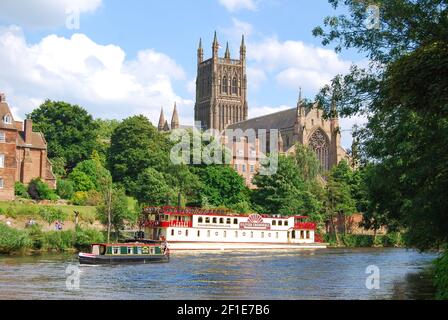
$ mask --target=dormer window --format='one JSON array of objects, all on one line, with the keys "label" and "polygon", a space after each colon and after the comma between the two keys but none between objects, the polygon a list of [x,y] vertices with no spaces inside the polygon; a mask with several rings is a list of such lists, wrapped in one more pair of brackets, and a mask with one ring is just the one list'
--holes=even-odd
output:
[{"label": "dormer window", "polygon": [[3,117],[3,122],[6,124],[12,124],[12,118],[10,114],[8,114]]}]

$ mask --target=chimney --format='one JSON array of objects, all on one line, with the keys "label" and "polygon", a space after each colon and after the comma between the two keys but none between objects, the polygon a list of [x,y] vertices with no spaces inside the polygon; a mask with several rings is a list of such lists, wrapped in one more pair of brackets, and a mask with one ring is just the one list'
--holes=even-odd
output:
[{"label": "chimney", "polygon": [[33,127],[32,120],[30,119],[25,119],[24,126],[25,145],[26,144],[32,144],[32,131],[33,133],[32,125]]},{"label": "chimney", "polygon": [[0,104],[2,102],[6,102],[6,95],[4,93],[0,92]]}]

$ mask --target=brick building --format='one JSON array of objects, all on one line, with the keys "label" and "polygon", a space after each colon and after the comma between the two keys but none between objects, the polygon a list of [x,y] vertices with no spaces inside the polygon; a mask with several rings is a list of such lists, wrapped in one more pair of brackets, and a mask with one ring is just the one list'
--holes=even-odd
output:
[{"label": "brick building", "polygon": [[32,179],[40,177],[44,181],[52,188],[56,188],[56,179],[52,171],[51,164],[47,157],[47,144],[42,133],[37,132],[33,132],[32,121],[27,119],[23,122],[19,121],[15,121],[4,95],[0,93],[0,200],[10,200],[14,199],[14,185],[17,180],[25,184],[29,183]]}]

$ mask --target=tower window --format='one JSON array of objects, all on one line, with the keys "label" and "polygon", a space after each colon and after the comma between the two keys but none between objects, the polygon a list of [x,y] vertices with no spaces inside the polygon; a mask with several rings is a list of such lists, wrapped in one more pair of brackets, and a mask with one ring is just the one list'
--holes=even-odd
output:
[{"label": "tower window", "polygon": [[222,86],[222,92],[225,94],[229,93],[228,92],[228,84],[227,77],[225,76],[223,77]]},{"label": "tower window", "polygon": [[234,77],[232,81],[232,94],[233,94],[237,95],[238,93],[238,83],[236,78]]}]

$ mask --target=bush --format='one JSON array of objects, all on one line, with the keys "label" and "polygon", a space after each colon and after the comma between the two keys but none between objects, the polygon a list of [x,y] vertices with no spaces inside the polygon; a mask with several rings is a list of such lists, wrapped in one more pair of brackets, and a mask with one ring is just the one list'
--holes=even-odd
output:
[{"label": "bush", "polygon": [[74,184],[72,181],[68,180],[58,180],[57,183],[57,187],[56,191],[59,196],[63,199],[64,199],[68,200],[71,199],[74,193]]},{"label": "bush", "polygon": [[78,228],[76,231],[76,238],[74,246],[79,250],[87,248],[93,243],[99,243],[104,242],[104,238],[103,233],[94,229],[84,229]]},{"label": "bush", "polygon": [[36,224],[29,227],[27,229],[28,238],[30,239],[32,248],[38,250],[43,248],[45,243],[45,238],[44,233],[39,225]]},{"label": "bush", "polygon": [[88,196],[88,192],[82,191],[78,191],[74,193],[72,198],[71,201],[74,205],[83,206],[85,206],[87,202]]},{"label": "bush", "polygon": [[31,246],[32,243],[25,232],[9,227],[1,222],[0,225],[0,254],[7,254],[24,249]]},{"label": "bush", "polygon": [[67,213],[63,212],[61,209],[45,206],[47,207],[43,207],[39,210],[39,214],[45,222],[46,221],[50,226],[53,222],[58,221],[65,221],[67,218]]},{"label": "bush", "polygon": [[28,195],[27,187],[22,183],[17,181],[16,183],[15,181],[15,195],[21,198],[24,198],[29,199],[30,197],[29,193]]},{"label": "bush", "polygon": [[75,238],[75,232],[72,230],[68,230],[66,231],[51,231],[44,233],[44,248],[48,250],[64,251],[70,248],[74,248]]},{"label": "bush", "polygon": [[90,206],[97,206],[103,201],[101,193],[95,190],[92,190],[87,193],[87,197],[85,203],[85,205]]},{"label": "bush", "polygon": [[5,215],[7,218],[11,218],[13,219],[17,218],[17,212],[15,207],[11,206],[9,206],[6,210]]},{"label": "bush", "polygon": [[448,300],[448,251],[445,250],[443,254],[439,258],[435,260],[434,265],[435,263],[435,271],[434,282],[436,289],[436,298],[443,300]]},{"label": "bush", "polygon": [[39,178],[35,179],[34,179],[29,183],[28,188],[28,192],[31,197],[35,200],[53,200],[55,199],[54,195],[55,195],[53,190],[44,182]]}]

